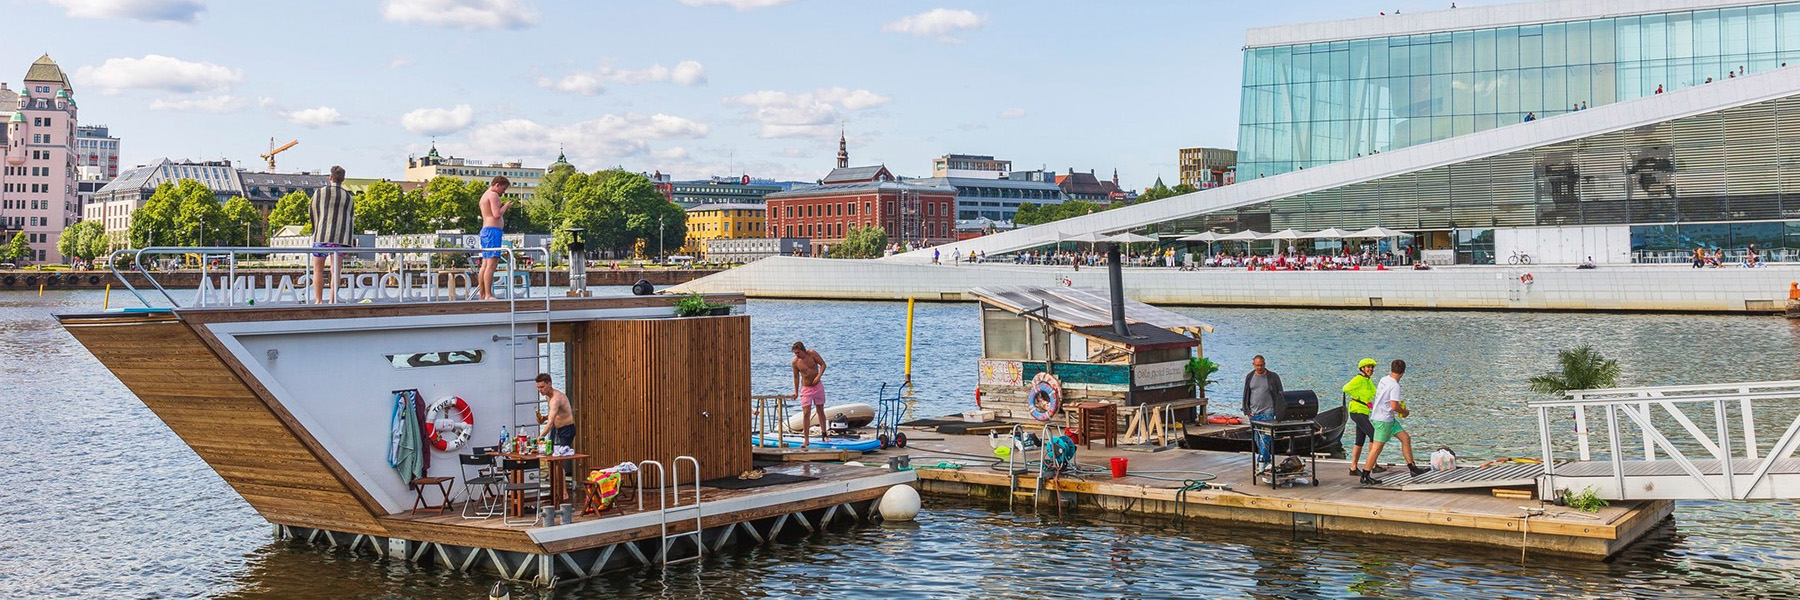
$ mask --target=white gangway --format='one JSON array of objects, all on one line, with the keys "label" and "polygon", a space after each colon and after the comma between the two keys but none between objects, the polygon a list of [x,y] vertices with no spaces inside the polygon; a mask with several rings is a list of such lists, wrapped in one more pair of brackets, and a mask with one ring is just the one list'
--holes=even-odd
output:
[{"label": "white gangway", "polygon": [[[1528,402],[1537,414],[1544,470],[1538,481],[1540,498],[1560,497],[1565,490],[1580,493],[1589,489],[1606,500],[1739,500],[1800,498],[1800,459],[1792,458],[1800,443],[1800,381],[1767,382],[1623,388],[1570,391],[1564,399]],[[1589,422],[1596,410],[1604,428],[1604,445],[1597,454],[1591,447]],[[1764,433],[1785,424],[1784,432],[1767,448],[1758,443],[1758,418],[1763,418]],[[1575,427],[1566,427],[1563,415],[1572,415]],[[1576,459],[1565,459],[1572,444]]]}]

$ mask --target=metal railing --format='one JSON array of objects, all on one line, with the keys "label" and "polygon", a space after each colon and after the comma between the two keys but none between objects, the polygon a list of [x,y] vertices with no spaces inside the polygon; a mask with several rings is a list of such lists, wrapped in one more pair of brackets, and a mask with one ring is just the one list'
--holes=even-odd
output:
[{"label": "metal railing", "polygon": [[[523,255],[541,255],[547,265],[551,256],[549,248],[354,248],[248,247],[154,247],[114,251],[107,260],[109,270],[143,306],[153,307],[143,291],[133,285],[126,272],[135,272],[147,281],[152,289],[174,308],[246,304],[306,304],[303,292],[311,289],[310,268],[298,270],[299,281],[285,274],[280,280],[266,279],[260,289],[253,278],[239,278],[240,262],[245,257],[289,254],[368,255],[395,255],[394,268],[340,276],[338,290],[358,295],[349,301],[450,301],[467,299],[479,285],[471,271],[435,269],[407,270],[405,255],[477,255],[484,252],[500,252],[505,266],[494,274],[504,280],[504,285],[495,285],[495,291],[504,290],[507,300],[533,293],[528,276],[520,286],[513,267]],[[183,304],[157,277],[156,271],[145,264],[145,257],[180,256],[199,255],[201,282],[193,303]],[[213,284],[214,276],[224,275],[223,286]],[[419,275],[427,276],[424,285],[414,286]],[[448,285],[436,285],[439,277],[448,277]],[[464,298],[457,297],[459,287],[464,290]],[[265,293],[261,299],[256,296],[259,289]]]},{"label": "metal railing", "polygon": [[[1578,462],[1592,462],[1588,411],[1601,410],[1605,426],[1606,458],[1611,496],[1629,500],[1628,463],[1653,463],[1665,458],[1675,465],[1698,496],[1723,500],[1741,500],[1756,497],[1779,497],[1782,493],[1769,489],[1768,477],[1778,464],[1800,448],[1800,416],[1796,416],[1765,454],[1758,441],[1755,403],[1778,401],[1800,405],[1800,380],[1743,383],[1576,390],[1563,399],[1527,402],[1536,411],[1544,468],[1543,490],[1557,490],[1558,468],[1568,474],[1571,463],[1557,465],[1552,411],[1572,410]],[[1642,445],[1642,455],[1630,457],[1625,446],[1630,433],[1620,419],[1634,427]],[[1688,411],[1698,406],[1700,416],[1710,408],[1713,432],[1706,432]],[[1657,424],[1657,407],[1681,429],[1673,437]],[[1701,466],[1684,451],[1699,447],[1715,463]],[[1747,477],[1736,472],[1737,461],[1756,465]],[[1734,407],[1738,413],[1735,425],[1730,413]]]}]

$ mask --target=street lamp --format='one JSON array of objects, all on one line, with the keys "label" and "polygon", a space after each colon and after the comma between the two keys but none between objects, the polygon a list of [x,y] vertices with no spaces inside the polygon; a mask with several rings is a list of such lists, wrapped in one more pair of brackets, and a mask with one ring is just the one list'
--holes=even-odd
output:
[{"label": "street lamp", "polygon": [[659,243],[658,262],[666,262],[664,240],[664,216],[660,214],[658,218],[659,228]]}]

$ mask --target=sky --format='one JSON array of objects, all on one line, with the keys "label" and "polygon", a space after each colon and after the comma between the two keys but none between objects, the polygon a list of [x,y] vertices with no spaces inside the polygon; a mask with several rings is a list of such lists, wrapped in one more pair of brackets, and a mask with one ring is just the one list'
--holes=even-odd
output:
[{"label": "sky", "polygon": [[1158,178],[1175,183],[1177,149],[1196,146],[1235,147],[1244,35],[1247,28],[1449,8],[1448,2],[1403,0],[1160,1],[660,0],[308,0],[304,2],[197,0],[13,0],[5,4],[10,33],[0,39],[0,77],[16,88],[30,62],[46,52],[71,76],[82,124],[106,124],[121,141],[122,168],[161,158],[229,159],[256,169],[271,140],[300,142],[277,158],[280,171],[318,171],[340,164],[354,177],[401,178],[407,156],[424,154],[434,142],[444,155],[545,166],[562,151],[582,170],[620,167],[688,179],[738,175],[807,181],[821,178],[834,164],[840,130],[848,136],[852,165],[885,164],[900,176],[930,176],[930,159],[946,153],[990,154],[1026,169],[1118,171],[1123,186],[1142,189]]}]

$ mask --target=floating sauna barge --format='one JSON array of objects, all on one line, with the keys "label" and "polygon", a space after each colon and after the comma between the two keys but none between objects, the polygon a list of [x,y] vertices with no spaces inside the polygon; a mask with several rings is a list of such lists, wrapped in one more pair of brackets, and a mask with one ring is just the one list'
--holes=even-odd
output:
[{"label": "floating sauna barge", "polygon": [[[840,465],[792,465],[769,469],[802,481],[749,489],[723,489],[694,482],[733,477],[751,468],[749,319],[729,308],[713,310],[714,316],[676,318],[673,296],[542,298],[488,301],[429,300],[281,306],[265,298],[252,307],[235,297],[207,306],[59,315],[58,321],[284,537],[323,542],[462,569],[490,568],[509,578],[551,584],[633,565],[656,564],[739,543],[760,543],[874,517],[873,505],[890,486],[911,484],[913,472]],[[493,445],[507,432],[533,431],[539,403],[530,381],[539,371],[561,374],[555,385],[570,397],[578,431],[573,447],[590,458],[572,461],[575,475],[625,462],[655,461],[680,474],[663,481],[653,471],[642,472],[643,504],[628,484],[611,510],[554,526],[507,526],[500,518],[464,519],[457,504],[446,514],[414,514],[415,493],[388,461],[395,390],[417,390],[427,401],[453,395],[468,403],[474,420],[470,441],[457,452]],[[426,447],[429,476],[455,477],[451,502],[462,502],[464,473],[456,454]],[[743,305],[739,295],[711,295],[706,300],[726,308]],[[676,484],[682,498],[662,507],[665,485]],[[433,486],[426,502],[439,500]]]}]

